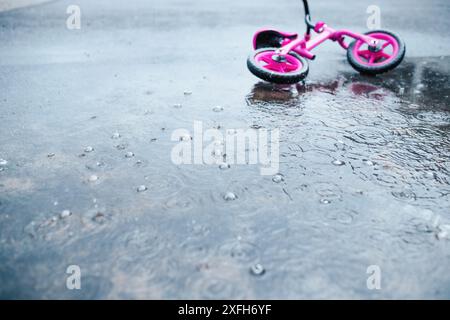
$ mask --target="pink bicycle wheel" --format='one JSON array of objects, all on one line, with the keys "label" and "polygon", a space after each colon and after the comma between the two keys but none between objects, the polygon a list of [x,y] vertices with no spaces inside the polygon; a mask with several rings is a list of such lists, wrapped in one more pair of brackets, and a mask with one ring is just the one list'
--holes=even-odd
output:
[{"label": "pink bicycle wheel", "polygon": [[294,52],[291,52],[285,56],[281,57],[275,48],[263,48],[258,50],[257,50],[250,55],[247,61],[247,65],[250,71],[256,76],[264,80],[271,82],[283,84],[289,84],[296,83],[304,79],[308,72],[308,65],[306,60]]},{"label": "pink bicycle wheel", "polygon": [[394,34],[388,31],[379,30],[376,30],[365,33],[380,41],[377,50],[370,50],[369,46],[364,42],[360,40],[354,41],[349,47],[347,51],[347,57],[350,64],[358,71],[362,73],[373,74],[378,74],[391,70],[400,64],[404,57],[406,49],[402,40]]}]

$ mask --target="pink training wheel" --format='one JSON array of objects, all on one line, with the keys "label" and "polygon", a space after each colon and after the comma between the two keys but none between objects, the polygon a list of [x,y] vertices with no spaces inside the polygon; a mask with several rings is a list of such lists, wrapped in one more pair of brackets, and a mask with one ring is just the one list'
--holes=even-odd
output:
[{"label": "pink training wheel", "polygon": [[250,71],[256,76],[264,80],[275,83],[288,84],[296,83],[304,79],[308,73],[308,64],[306,60],[294,52],[289,52],[289,54],[282,56],[278,53],[276,48],[262,48],[254,52],[248,57],[247,64]]},{"label": "pink training wheel", "polygon": [[402,40],[397,36],[391,32],[380,30],[375,30],[365,33],[379,41],[377,48],[372,49],[364,42],[360,40],[354,41],[349,47],[347,51],[347,57],[350,64],[359,72],[369,74],[377,74],[389,71],[394,68],[403,60],[405,53],[405,46]]}]

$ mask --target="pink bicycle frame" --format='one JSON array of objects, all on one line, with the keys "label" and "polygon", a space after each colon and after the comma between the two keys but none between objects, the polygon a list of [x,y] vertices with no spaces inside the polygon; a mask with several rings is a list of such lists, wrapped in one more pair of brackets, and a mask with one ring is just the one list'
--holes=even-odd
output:
[{"label": "pink bicycle frame", "polygon": [[314,38],[310,38],[310,36],[306,35],[305,38],[301,38],[291,41],[289,41],[279,49],[279,54],[282,56],[288,54],[291,50],[306,58],[312,60],[316,57],[310,51],[322,43],[327,40],[337,41],[345,49],[347,49],[349,45],[344,42],[344,36],[348,36],[356,39],[361,40],[372,46],[377,44],[378,40],[369,36],[353,32],[345,29],[341,30],[335,30],[320,22],[315,25],[320,26],[318,35]]}]

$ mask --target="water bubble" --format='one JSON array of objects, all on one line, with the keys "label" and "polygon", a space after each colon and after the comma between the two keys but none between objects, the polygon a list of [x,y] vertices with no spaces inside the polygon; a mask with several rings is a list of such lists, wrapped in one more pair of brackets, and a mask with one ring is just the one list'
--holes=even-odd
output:
[{"label": "water bubble", "polygon": [[93,217],[92,218],[93,221],[97,223],[102,224],[106,222],[107,218],[107,217],[103,212],[97,211]]},{"label": "water bubble", "polygon": [[143,192],[147,190],[147,187],[145,185],[141,185],[137,187],[137,192]]},{"label": "water bubble", "polygon": [[276,183],[280,183],[280,182],[284,181],[284,179],[283,175],[279,174],[277,174],[272,177],[272,181]]},{"label": "water bubble", "polygon": [[370,160],[363,160],[364,164],[369,166],[373,166],[375,164]]},{"label": "water bubble", "polygon": [[258,276],[262,276],[265,272],[265,268],[260,264],[258,263],[254,265],[250,268],[250,273],[253,275]]},{"label": "water bubble", "polygon": [[60,218],[63,219],[64,219],[72,215],[72,212],[69,210],[63,210],[60,214]]},{"label": "water bubble", "polygon": [[88,180],[90,181],[88,182],[95,182],[100,178],[96,175],[91,175]]},{"label": "water bubble", "polygon": [[220,112],[224,110],[225,109],[221,106],[216,106],[211,109],[215,112]]},{"label": "water bubble", "polygon": [[219,168],[222,170],[225,170],[230,168],[230,164],[226,163],[227,162],[223,162],[219,164]]},{"label": "water bubble", "polygon": [[114,147],[118,150],[122,150],[126,149],[127,145],[128,144],[122,143],[124,144],[119,144]]},{"label": "water bubble", "polygon": [[228,201],[232,201],[237,199],[237,196],[232,192],[228,192],[224,195],[223,199],[224,197],[224,200]]},{"label": "water bubble", "polygon": [[83,150],[87,153],[91,153],[90,152],[94,151],[94,148],[92,146],[88,146]]},{"label": "water bubble", "polygon": [[345,165],[345,162],[341,160],[335,159],[337,160],[332,161],[332,164],[336,166],[341,166]]},{"label": "water bubble", "polygon": [[182,104],[178,103],[176,104],[174,104],[173,107],[177,109],[178,109],[182,108]]},{"label": "water bubble", "polygon": [[329,204],[332,202],[330,200],[326,199],[320,199],[320,203],[325,204]]},{"label": "water bubble", "polygon": [[127,158],[131,158],[135,156],[133,152],[130,151],[126,153],[125,156]]},{"label": "water bubble", "polygon": [[6,166],[8,163],[8,161],[4,159],[1,159],[0,157],[0,166]]},{"label": "water bubble", "polygon": [[187,141],[192,140],[192,138],[189,134],[185,134],[179,137],[180,141]]},{"label": "water bubble", "polygon": [[438,240],[449,239],[450,239],[450,224],[443,224],[445,225],[440,225],[438,226],[436,236]]},{"label": "water bubble", "polygon": [[121,136],[119,132],[115,132],[111,137],[113,139],[119,139]]}]

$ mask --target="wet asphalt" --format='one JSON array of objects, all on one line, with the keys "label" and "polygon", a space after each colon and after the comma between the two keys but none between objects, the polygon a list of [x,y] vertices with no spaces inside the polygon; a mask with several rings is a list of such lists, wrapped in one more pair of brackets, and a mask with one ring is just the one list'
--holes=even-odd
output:
[{"label": "wet asphalt", "polygon": [[[347,64],[345,52],[332,42],[318,48],[306,82],[295,86],[277,86],[262,82],[249,73],[245,64],[254,31],[266,25],[283,30],[303,32],[301,1],[184,1],[99,1],[77,0],[82,12],[80,30],[66,29],[66,8],[74,1],[57,1],[0,13],[0,298],[61,298],[65,299],[120,298],[217,298],[450,298],[450,106],[450,29],[448,1],[379,1],[382,28],[396,32],[406,41],[407,53],[404,61],[396,70],[376,78],[359,75]],[[215,165],[175,165],[171,160],[171,132],[182,127],[192,131],[194,121],[202,121],[204,128],[234,129],[263,128],[280,130],[280,168],[277,176],[262,176],[258,165],[232,165],[224,170]],[[367,8],[373,1],[311,1],[312,16],[338,28],[366,31]],[[69,290],[66,286],[68,265],[81,267],[81,290]],[[381,289],[369,290],[367,267],[376,265],[381,272]]]}]

